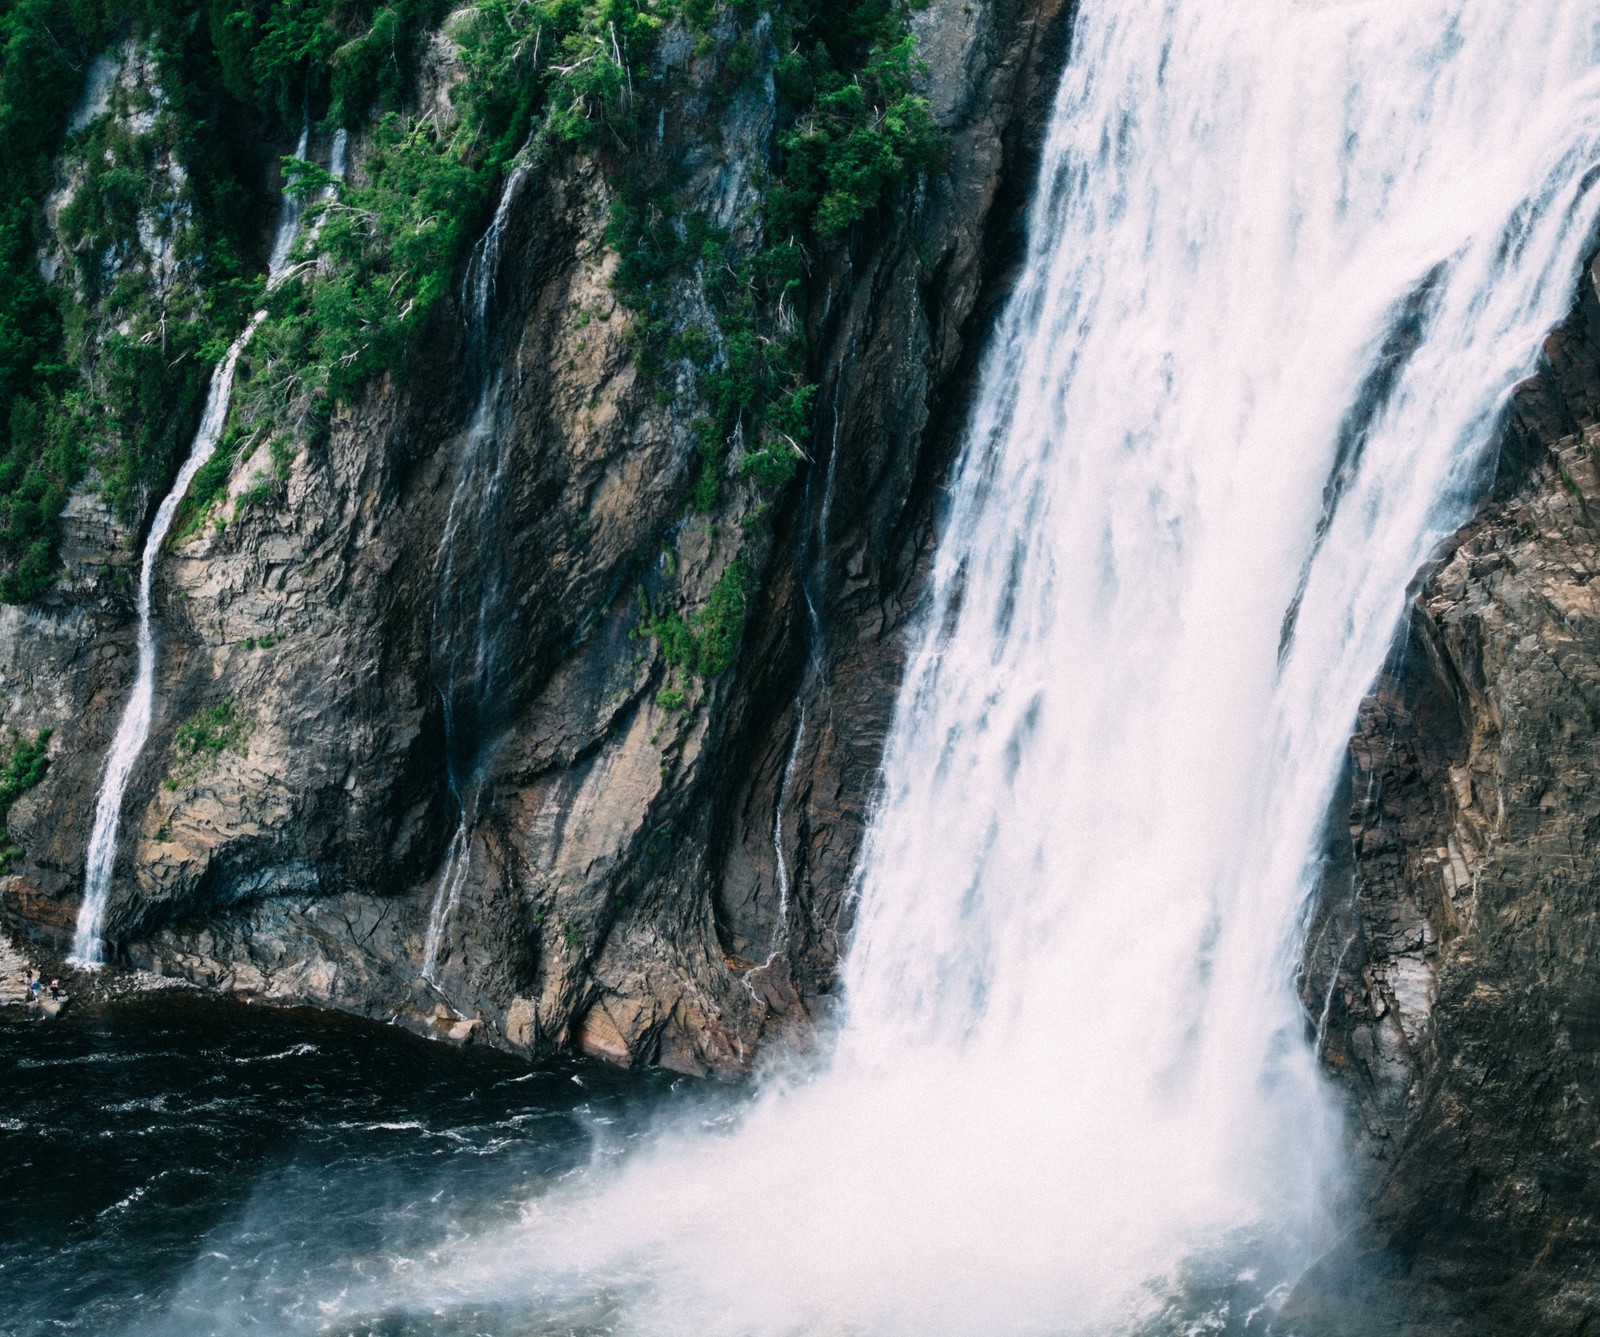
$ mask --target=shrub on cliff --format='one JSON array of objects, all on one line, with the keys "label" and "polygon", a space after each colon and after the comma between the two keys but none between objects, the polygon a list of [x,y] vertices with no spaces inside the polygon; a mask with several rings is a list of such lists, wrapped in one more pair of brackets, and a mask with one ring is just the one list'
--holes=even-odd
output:
[{"label": "shrub on cliff", "polygon": [[21,851],[11,839],[6,824],[11,809],[17,800],[42,780],[48,766],[48,746],[53,732],[46,729],[39,732],[31,741],[15,730],[11,731],[9,755],[0,771],[0,873],[8,871],[11,864]]}]

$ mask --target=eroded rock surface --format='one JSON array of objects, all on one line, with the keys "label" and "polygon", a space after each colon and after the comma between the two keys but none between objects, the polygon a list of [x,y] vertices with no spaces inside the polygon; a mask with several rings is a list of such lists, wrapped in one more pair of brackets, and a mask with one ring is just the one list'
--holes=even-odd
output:
[{"label": "eroded rock surface", "polygon": [[1600,601],[1600,305],[1591,273],[1573,318],[1548,341],[1545,369],[1516,396],[1493,494],[1419,580],[1404,633],[1361,716],[1351,750],[1347,799],[1309,948],[1304,994],[1313,1017],[1323,1011],[1323,1058],[1352,1099],[1365,1222],[1305,1282],[1284,1330],[1352,1333],[1589,1333],[1600,1323],[1600,1200],[1593,1182],[1600,1125]]},{"label": "eroded rock surface", "polygon": [[[488,754],[480,804],[431,984],[421,978],[425,936],[458,822],[444,760],[445,724],[430,658],[443,533],[475,401],[461,310],[444,311],[420,352],[296,449],[284,493],[175,541],[159,567],[156,601],[161,653],[154,727],[130,786],[108,934],[128,963],[223,990],[331,1006],[440,1031],[532,1052],[573,1044],[620,1062],[658,1062],[690,1072],[741,1069],[767,1034],[802,1034],[832,989],[852,869],[899,674],[900,642],[929,542],[937,481],[958,435],[976,346],[1006,275],[1067,30],[1062,0],[936,1],[916,19],[930,58],[927,95],[951,146],[949,163],[822,254],[812,280],[810,341],[821,383],[810,460],[749,557],[765,574],[737,662],[714,681],[689,683],[683,709],[657,702],[668,670],[640,626],[639,597],[701,604],[727,569],[748,490],[730,489],[712,525],[683,511],[694,456],[691,426],[639,378],[605,240],[610,187],[592,161],[528,174],[508,207],[495,295],[493,421],[509,443],[500,571],[512,593],[505,735]],[[41,609],[0,614],[0,681],[13,727],[56,730],[47,779],[13,808],[10,827],[27,854],[8,880],[4,908],[17,929],[62,944],[73,923],[100,768],[134,670],[126,571],[138,545],[84,500],[68,518],[67,564],[108,575],[61,586]],[[758,75],[730,98],[715,91],[715,60],[668,36],[660,57],[674,89],[661,116],[661,152],[675,156],[693,202],[747,245],[758,185],[774,153],[770,40],[757,46]],[[224,706],[231,714],[227,745],[192,758],[179,731]],[[436,86],[452,77],[447,44],[434,44],[420,97],[447,107]],[[243,458],[226,496],[235,504],[266,466]]]}]

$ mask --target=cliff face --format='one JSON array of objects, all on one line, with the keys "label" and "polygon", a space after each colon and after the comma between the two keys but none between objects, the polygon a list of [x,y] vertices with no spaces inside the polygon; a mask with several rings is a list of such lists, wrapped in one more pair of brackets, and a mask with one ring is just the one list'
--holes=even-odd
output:
[{"label": "cliff face", "polygon": [[[160,647],[154,728],[130,784],[107,937],[130,963],[229,990],[429,1025],[434,1009],[481,1019],[492,1042],[528,1051],[575,1043],[599,1055],[696,1071],[742,1067],[766,1032],[809,1025],[831,989],[850,875],[898,677],[899,641],[928,545],[937,478],[957,435],[976,340],[1005,272],[1066,34],[1061,0],[937,1],[915,17],[933,117],[949,136],[949,163],[816,258],[807,337],[820,383],[808,462],[748,555],[764,576],[732,669],[664,695],[670,667],[642,628],[641,600],[704,604],[736,558],[726,538],[756,504],[737,488],[709,518],[684,513],[693,426],[640,376],[630,313],[614,297],[607,177],[587,157],[513,177],[494,263],[490,368],[473,368],[469,310],[446,309],[406,365],[336,412],[326,434],[240,455],[222,513],[170,544],[156,574],[155,617]],[[54,731],[47,778],[13,806],[9,826],[23,852],[5,886],[12,927],[63,946],[74,919],[101,767],[134,673],[131,579],[140,541],[85,492],[68,507],[63,558],[70,572],[39,605],[0,614],[0,686],[12,728]],[[459,597],[443,554],[453,514],[480,514],[486,488],[498,488],[494,527],[478,536],[502,592],[492,630],[505,648],[499,743],[485,751],[468,844],[451,852],[458,826],[436,663],[440,609]],[[775,149],[771,75],[719,93],[716,60],[668,36],[658,55],[669,85],[655,152],[672,160],[696,205],[740,237]],[[464,445],[481,420],[504,447],[485,469]],[[421,97],[438,99],[451,62],[437,43]],[[434,986],[420,978],[430,915],[439,911]],[[350,171],[360,180],[364,144],[355,138]]]},{"label": "cliff face", "polygon": [[[445,304],[418,351],[336,413],[326,432],[239,456],[222,511],[172,542],[158,569],[155,606],[160,652],[154,727],[130,786],[107,934],[125,961],[230,992],[329,1006],[416,1026],[476,1017],[490,1042],[529,1053],[570,1045],[619,1061],[734,1072],[773,1034],[799,1040],[826,1009],[850,916],[849,887],[932,535],[939,480],[961,429],[979,343],[1020,244],[1019,220],[1066,41],[1066,0],[935,0],[913,18],[932,118],[949,136],[948,161],[812,260],[807,343],[819,385],[805,465],[763,527],[757,497],[732,487],[710,513],[686,511],[695,423],[640,371],[636,318],[616,296],[609,177],[584,155],[512,177],[489,265],[491,328],[476,328],[470,300]],[[1419,580],[1404,631],[1358,722],[1301,980],[1323,1058],[1352,1107],[1362,1221],[1303,1282],[1282,1321],[1289,1332],[1584,1332],[1592,1321],[1600,1241],[1588,1166],[1600,1133],[1600,897],[1600,604],[1600,281],[1592,275],[1538,378],[1517,395],[1492,495]],[[85,488],[66,508],[61,577],[38,603],[0,609],[0,694],[11,729],[52,732],[48,774],[13,806],[6,825],[21,852],[2,888],[9,927],[62,948],[71,935],[101,769],[134,673],[133,579],[142,537]],[[756,77],[730,96],[719,76],[731,39],[700,52],[682,33],[663,39],[657,147],[695,207],[752,250],[764,242],[750,220],[775,153],[774,46],[752,43]],[[441,617],[491,581],[500,592],[488,632],[504,650],[498,717],[470,796],[455,792],[438,664]],[[762,575],[732,667],[708,679],[674,677],[643,609],[704,606],[740,559]],[[118,261],[152,287],[193,287],[152,212],[144,249]],[[152,68],[128,48],[109,96],[159,102]],[[449,116],[450,43],[437,35],[419,96]],[[452,565],[448,537],[462,516],[484,517],[471,564]],[[182,171],[168,154],[150,170],[181,223]],[[48,215],[70,204],[79,172],[65,162]],[[686,324],[705,294],[688,282],[678,298]],[[438,925],[433,982],[422,979],[431,919]],[[475,454],[473,433],[486,423],[496,450]],[[61,246],[43,257],[52,274],[71,268]]]},{"label": "cliff face", "polygon": [[1301,1287],[1305,1310],[1337,1332],[1588,1333],[1595,1323],[1600,1239],[1591,1165],[1600,1130],[1600,1000],[1594,966],[1600,951],[1600,614],[1593,583],[1600,570],[1600,301],[1591,271],[1572,318],[1548,340],[1546,366],[1514,399],[1493,493],[1418,580],[1404,632],[1359,719],[1324,888],[1309,943],[1304,988],[1309,1013],[1320,1016],[1324,1060],[1352,1101],[1365,1221]]}]

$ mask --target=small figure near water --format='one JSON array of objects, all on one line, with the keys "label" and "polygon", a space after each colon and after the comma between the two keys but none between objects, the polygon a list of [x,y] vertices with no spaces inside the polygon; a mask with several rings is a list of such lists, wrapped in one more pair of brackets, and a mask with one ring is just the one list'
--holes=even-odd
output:
[{"label": "small figure near water", "polygon": [[63,988],[59,977],[52,977],[47,984],[41,971],[29,964],[24,966],[22,973],[22,1002],[31,1010],[37,1010],[47,1019],[57,1018],[64,1012],[70,1002],[70,996]]}]

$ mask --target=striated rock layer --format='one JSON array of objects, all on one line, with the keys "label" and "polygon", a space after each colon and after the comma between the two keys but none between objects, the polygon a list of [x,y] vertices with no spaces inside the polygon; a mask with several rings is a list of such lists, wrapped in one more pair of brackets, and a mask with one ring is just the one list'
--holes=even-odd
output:
[{"label": "striated rock layer", "polygon": [[1600,599],[1600,269],[1587,275],[1574,316],[1548,340],[1543,370],[1515,396],[1494,487],[1476,517],[1448,542],[1416,584],[1407,622],[1357,724],[1343,799],[1336,807],[1327,876],[1308,942],[1304,992],[1328,1068],[1351,1099],[1364,1222],[1303,1283],[1286,1330],[1351,1333],[1588,1333],[1600,1325],[1600,1198],[1593,1183],[1600,1119]]},{"label": "striated rock layer", "polygon": [[[433,986],[421,980],[425,933],[459,815],[445,768],[445,724],[430,661],[441,540],[474,399],[462,311],[446,311],[416,357],[335,417],[326,439],[300,441],[281,503],[249,506],[172,544],[156,578],[160,657],[154,729],[130,784],[107,937],[126,962],[234,992],[335,1007],[421,1026],[463,1015],[492,1043],[532,1052],[573,1044],[609,1058],[696,1071],[741,1069],[771,1030],[804,1032],[828,998],[848,913],[847,889],[899,674],[901,637],[929,542],[938,478],[958,433],[976,342],[1006,274],[1067,32],[1062,0],[936,1],[916,16],[934,117],[950,137],[949,163],[820,257],[812,278],[810,343],[821,383],[809,464],[753,554],[766,574],[735,666],[670,710],[655,700],[668,671],[640,626],[639,594],[701,604],[734,558],[724,547],[749,498],[726,500],[713,525],[683,513],[693,438],[637,373],[605,243],[610,188],[594,163],[529,173],[507,206],[495,290],[493,422],[508,444],[500,562],[511,596],[505,735],[489,756],[457,904],[444,922]],[[26,853],[6,882],[4,909],[15,930],[63,946],[74,919],[99,772],[135,667],[128,575],[138,544],[86,495],[70,507],[63,556],[71,574],[41,606],[0,611],[0,689],[12,728],[54,730],[49,774],[11,810],[10,831]],[[722,97],[704,58],[666,40],[660,142],[695,202],[747,247],[757,182],[772,158],[771,78]],[[178,737],[184,722],[224,708],[228,743],[195,760]],[[239,464],[229,495],[247,491],[263,464]]]}]

